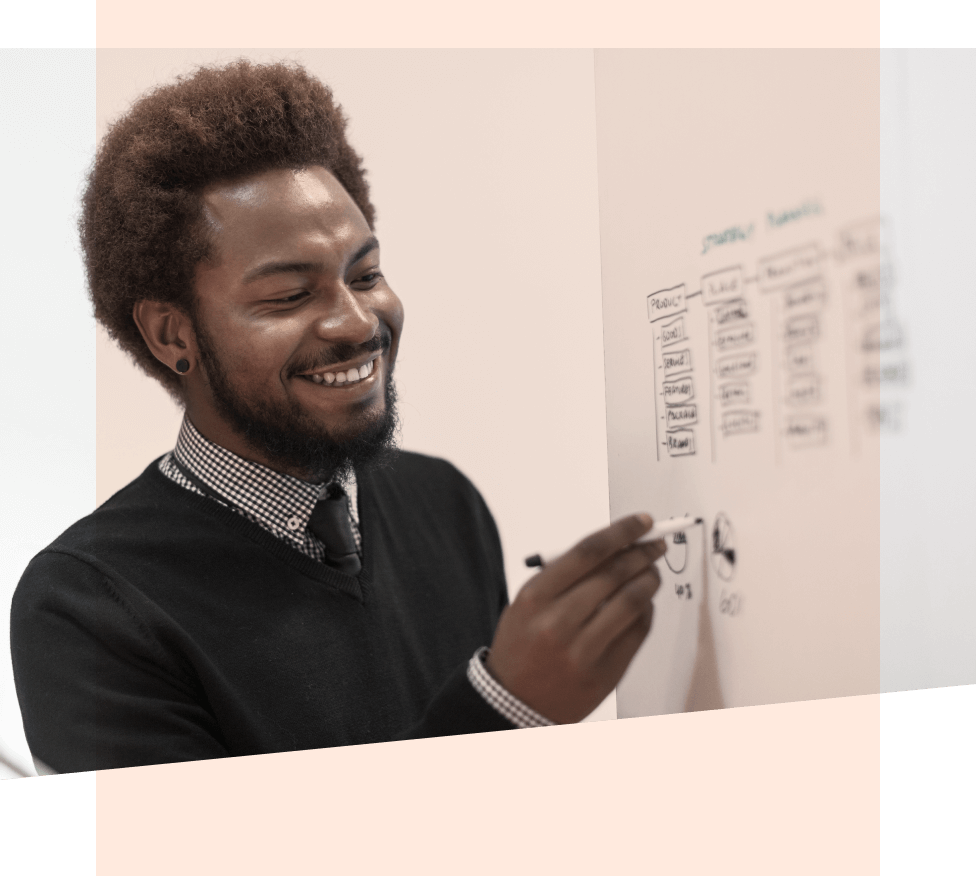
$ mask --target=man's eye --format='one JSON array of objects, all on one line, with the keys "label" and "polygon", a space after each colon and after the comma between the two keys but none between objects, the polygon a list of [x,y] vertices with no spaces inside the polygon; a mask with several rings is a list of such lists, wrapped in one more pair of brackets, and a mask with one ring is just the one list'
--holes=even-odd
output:
[{"label": "man's eye", "polygon": [[299,300],[308,294],[306,290],[302,290],[290,296],[282,298],[274,299],[274,303],[293,303]]},{"label": "man's eye", "polygon": [[373,271],[361,276],[357,282],[361,283],[372,284],[378,281],[383,276],[381,272],[377,271]]}]

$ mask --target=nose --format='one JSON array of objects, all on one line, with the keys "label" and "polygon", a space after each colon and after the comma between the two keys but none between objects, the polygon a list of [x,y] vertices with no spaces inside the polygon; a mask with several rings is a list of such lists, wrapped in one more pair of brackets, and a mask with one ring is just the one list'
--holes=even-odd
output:
[{"label": "nose", "polygon": [[315,330],[318,337],[331,343],[362,344],[373,338],[379,326],[379,319],[373,311],[364,305],[363,299],[345,284],[338,284],[331,294],[324,296],[315,323]]}]

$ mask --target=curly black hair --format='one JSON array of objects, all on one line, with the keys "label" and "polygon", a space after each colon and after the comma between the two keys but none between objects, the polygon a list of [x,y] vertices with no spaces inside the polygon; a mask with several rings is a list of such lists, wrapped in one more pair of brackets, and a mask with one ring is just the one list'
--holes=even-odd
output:
[{"label": "curly black hair", "polygon": [[113,124],[99,147],[83,196],[79,229],[95,317],[136,364],[163,384],[178,401],[181,397],[179,378],[150,353],[132,317],[134,303],[143,299],[171,302],[192,316],[195,265],[211,256],[210,245],[202,223],[202,191],[207,185],[273,169],[324,166],[339,180],[373,228],[375,216],[361,160],[345,139],[346,119],[329,88],[296,63],[255,64],[242,59],[221,67],[207,66],[147,93]]}]

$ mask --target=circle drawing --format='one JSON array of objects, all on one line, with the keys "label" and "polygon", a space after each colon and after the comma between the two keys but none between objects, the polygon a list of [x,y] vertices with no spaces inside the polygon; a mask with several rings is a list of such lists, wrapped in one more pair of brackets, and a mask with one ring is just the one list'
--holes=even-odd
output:
[{"label": "circle drawing", "polygon": [[733,528],[727,516],[720,512],[716,517],[712,530],[711,537],[710,553],[712,566],[718,576],[724,581],[730,581],[734,577],[736,560]]},{"label": "circle drawing", "polygon": [[664,556],[668,568],[674,573],[680,573],[684,570],[687,563],[688,555],[687,532],[680,531],[665,537],[665,541],[667,546],[667,551]]}]

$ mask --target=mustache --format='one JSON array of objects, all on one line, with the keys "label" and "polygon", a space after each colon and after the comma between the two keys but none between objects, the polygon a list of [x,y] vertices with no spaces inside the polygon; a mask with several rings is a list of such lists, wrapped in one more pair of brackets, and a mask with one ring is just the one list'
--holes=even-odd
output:
[{"label": "mustache", "polygon": [[328,367],[337,364],[349,361],[365,354],[371,354],[377,352],[384,354],[389,350],[392,344],[392,334],[388,328],[381,328],[370,340],[362,344],[357,345],[338,343],[298,362],[292,369],[292,375]]}]

